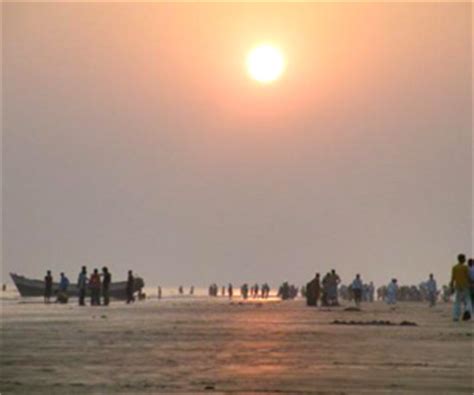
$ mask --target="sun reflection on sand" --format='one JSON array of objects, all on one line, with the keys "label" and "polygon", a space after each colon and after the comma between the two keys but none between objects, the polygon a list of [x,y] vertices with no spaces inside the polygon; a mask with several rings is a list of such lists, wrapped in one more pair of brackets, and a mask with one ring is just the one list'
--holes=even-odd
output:
[{"label": "sun reflection on sand", "polygon": [[241,305],[255,305],[257,306],[265,304],[280,303],[281,301],[282,300],[277,297],[270,297],[265,299],[255,298],[256,299],[252,298],[246,300],[238,299],[234,299],[230,301],[232,305],[236,304]]},{"label": "sun reflection on sand", "polygon": [[277,374],[287,369],[284,365],[280,365],[275,363],[276,364],[272,364],[246,365],[240,365],[242,364],[234,365],[230,365],[226,367],[226,371],[227,370],[231,372],[233,371],[238,374],[244,376],[258,376],[264,374]]}]

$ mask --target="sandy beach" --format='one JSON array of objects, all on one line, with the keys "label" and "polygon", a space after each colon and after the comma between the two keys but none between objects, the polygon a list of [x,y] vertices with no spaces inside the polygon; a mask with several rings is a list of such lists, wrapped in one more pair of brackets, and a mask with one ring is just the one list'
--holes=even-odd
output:
[{"label": "sandy beach", "polygon": [[[70,305],[43,305],[40,301],[2,300],[2,328],[0,393],[5,394],[142,394],[162,392],[185,393],[201,392],[218,393],[250,392],[368,394],[374,393],[469,394],[473,388],[473,323],[451,323],[450,305],[441,304],[431,309],[424,304],[410,303],[399,304],[394,311],[380,302],[364,305],[361,312],[344,311],[344,307],[330,310],[307,308],[302,299],[286,302],[276,300],[243,302],[238,298],[232,302],[224,298],[190,297],[182,296],[141,302],[130,306],[117,301],[108,307],[77,307],[74,300]],[[345,326],[332,324],[334,320],[370,321],[375,319],[398,323],[404,320],[416,322],[416,327],[390,326]]]}]

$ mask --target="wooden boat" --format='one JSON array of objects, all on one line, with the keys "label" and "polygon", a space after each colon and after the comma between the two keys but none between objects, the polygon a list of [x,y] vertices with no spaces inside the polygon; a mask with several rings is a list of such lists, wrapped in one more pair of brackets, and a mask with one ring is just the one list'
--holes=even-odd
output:
[{"label": "wooden boat", "polygon": [[[45,288],[43,280],[29,279],[23,276],[13,273],[9,273],[19,292],[22,297],[43,297]],[[120,282],[112,282],[110,285],[110,297],[116,299],[126,300],[127,297],[126,292],[126,281]],[[79,295],[77,284],[71,283],[68,288],[67,293],[69,297],[78,297]],[[139,277],[135,277],[134,292],[140,292],[144,287],[144,281]],[[53,283],[53,295],[55,295],[59,287],[59,283]],[[89,289],[87,293],[89,296]]]}]

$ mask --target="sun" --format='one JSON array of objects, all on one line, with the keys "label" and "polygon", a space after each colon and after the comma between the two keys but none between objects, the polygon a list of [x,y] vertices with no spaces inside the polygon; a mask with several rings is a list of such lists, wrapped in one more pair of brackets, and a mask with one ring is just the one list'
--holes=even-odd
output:
[{"label": "sun", "polygon": [[284,70],[285,64],[282,52],[277,48],[271,45],[266,44],[264,45],[260,45],[252,49],[248,54],[246,63],[247,65],[247,69],[251,77],[257,81],[263,83],[269,83],[274,81],[280,77]]}]

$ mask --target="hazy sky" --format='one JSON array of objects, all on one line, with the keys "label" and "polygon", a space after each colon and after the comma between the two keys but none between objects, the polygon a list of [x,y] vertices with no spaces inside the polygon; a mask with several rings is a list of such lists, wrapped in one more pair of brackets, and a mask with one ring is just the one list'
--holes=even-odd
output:
[{"label": "hazy sky", "polygon": [[[74,280],[81,265],[97,267],[108,265],[117,280],[131,268],[144,277],[148,285],[206,285],[212,282],[268,281],[274,286],[287,279],[301,284],[308,276],[335,268],[347,282],[359,271],[366,280],[385,282],[395,275],[401,282],[418,283],[431,272],[445,282],[456,254],[472,250],[471,4],[442,4],[329,4],[155,4],[151,3],[27,4],[3,4],[3,276],[11,271],[40,278],[46,269],[67,272]],[[263,86],[248,78],[244,63],[247,52],[260,42],[270,42],[282,48],[287,62],[286,72],[278,82]]]}]

